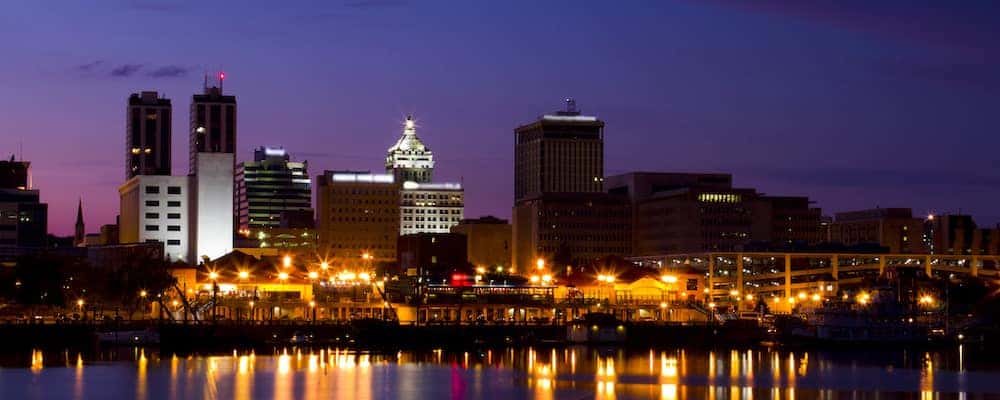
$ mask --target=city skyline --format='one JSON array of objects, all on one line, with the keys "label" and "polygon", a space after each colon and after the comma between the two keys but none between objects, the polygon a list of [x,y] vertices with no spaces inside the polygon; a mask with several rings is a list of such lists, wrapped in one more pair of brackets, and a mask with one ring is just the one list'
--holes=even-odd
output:
[{"label": "city skyline", "polygon": [[[45,28],[84,10],[73,4],[65,15],[33,16],[36,26],[4,21],[4,32],[35,36],[50,51],[42,52],[23,43],[3,43],[0,47],[13,61],[0,68],[1,104],[11,112],[0,120],[1,152],[16,153],[23,142],[24,159],[32,162],[34,183],[49,206],[49,231],[63,236],[73,231],[77,198],[84,197],[86,225],[92,228],[114,222],[117,185],[121,184],[124,119],[121,110],[129,93],[155,89],[173,101],[173,170],[186,172],[187,135],[183,134],[189,97],[200,89],[203,72],[228,71],[226,92],[241,99],[239,161],[250,160],[253,147],[280,144],[315,170],[378,169],[406,114],[413,113],[441,163],[436,173],[444,181],[464,182],[468,217],[490,214],[509,219],[513,186],[513,129],[560,107],[563,97],[575,97],[583,111],[607,121],[605,176],[637,170],[733,173],[737,184],[770,193],[810,196],[829,216],[839,211],[885,207],[912,207],[916,212],[967,212],[984,224],[997,222],[993,205],[1000,189],[995,148],[999,144],[988,111],[1000,84],[988,71],[996,69],[997,31],[982,22],[980,3],[947,6],[941,18],[916,10],[899,15],[901,22],[878,26],[863,16],[891,11],[855,2],[836,10],[771,1],[748,7],[724,0],[702,4],[681,1],[650,5],[538,5],[540,15],[563,16],[553,28],[544,17],[493,4],[483,7],[377,1],[284,9],[273,15],[242,9],[222,14],[176,2],[131,2],[112,10],[121,24],[81,33],[79,49],[65,44],[73,28],[104,22],[79,15],[64,28]],[[145,20],[174,26],[179,38],[132,28]],[[524,31],[497,33],[505,18],[522,18]],[[42,11],[29,4],[8,6],[10,19]],[[180,21],[225,15],[215,27]],[[248,20],[267,18],[268,28],[246,30]],[[729,30],[717,32],[707,21],[730,20]],[[164,46],[128,46],[151,38],[163,40]],[[461,38],[436,27],[451,25],[467,33]],[[208,37],[202,46],[193,46],[186,36]],[[540,56],[540,60],[523,64],[517,55]],[[602,23],[600,32],[581,28],[592,23]],[[446,57],[460,49],[468,53],[461,59]],[[241,31],[253,33],[236,39],[226,32]],[[906,21],[930,27],[919,31],[908,27]],[[459,20],[473,15],[483,27]],[[425,33],[421,41],[407,38],[413,32]],[[44,117],[55,107],[59,118]],[[26,92],[49,93],[32,99]],[[261,45],[246,51],[251,39]]]}]

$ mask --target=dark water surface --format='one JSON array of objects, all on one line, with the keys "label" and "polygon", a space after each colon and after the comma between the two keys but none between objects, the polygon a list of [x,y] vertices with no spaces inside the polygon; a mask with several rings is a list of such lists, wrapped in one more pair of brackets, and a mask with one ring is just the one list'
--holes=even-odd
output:
[{"label": "dark water surface", "polygon": [[71,351],[53,352],[34,350],[0,356],[0,398],[9,399],[455,399],[473,398],[498,399],[534,398],[541,399],[844,399],[967,399],[1000,398],[1000,361],[996,356],[960,347],[937,351],[881,350],[797,351],[763,348],[732,350],[683,349],[639,351],[581,348],[555,348],[498,349],[463,352],[434,351],[424,352],[370,353],[336,349],[280,349],[264,352],[235,352],[228,354],[171,354],[152,349],[133,348],[85,353]]}]

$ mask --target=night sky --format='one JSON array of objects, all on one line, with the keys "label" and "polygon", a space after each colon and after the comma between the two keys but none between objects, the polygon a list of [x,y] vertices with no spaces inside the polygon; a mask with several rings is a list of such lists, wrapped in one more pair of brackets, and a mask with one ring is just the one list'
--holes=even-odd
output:
[{"label": "night sky", "polygon": [[49,231],[71,234],[77,198],[83,196],[88,232],[113,221],[118,209],[117,187],[124,181],[125,107],[128,94],[142,90],[163,91],[174,103],[174,174],[187,174],[188,109],[191,95],[201,88],[203,72],[227,71],[225,90],[239,101],[239,160],[247,160],[258,145],[283,145],[297,159],[308,159],[313,177],[326,169],[381,169],[386,149],[399,137],[404,115],[414,113],[422,139],[436,154],[438,180],[465,181],[467,217],[493,214],[508,219],[512,200],[513,128],[561,107],[563,97],[575,97],[581,110],[606,120],[606,174],[643,170],[734,173],[735,184],[772,194],[809,195],[827,213],[874,207],[912,207],[915,212],[964,212],[991,224],[1000,218],[1000,6],[988,1],[753,0],[599,1],[413,1],[394,0],[291,2],[170,2],[166,1],[48,2],[5,1],[0,20],[0,153],[14,153],[22,141],[24,157],[33,163],[34,182],[49,206]]}]

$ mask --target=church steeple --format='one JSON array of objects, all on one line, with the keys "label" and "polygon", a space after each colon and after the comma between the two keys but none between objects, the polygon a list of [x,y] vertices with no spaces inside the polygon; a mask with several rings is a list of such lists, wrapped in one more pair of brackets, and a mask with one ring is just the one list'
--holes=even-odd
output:
[{"label": "church steeple", "polygon": [[85,227],[83,219],[82,202],[82,198],[80,198],[78,203],[78,207],[76,220],[74,240],[74,246],[83,246],[85,238]]}]

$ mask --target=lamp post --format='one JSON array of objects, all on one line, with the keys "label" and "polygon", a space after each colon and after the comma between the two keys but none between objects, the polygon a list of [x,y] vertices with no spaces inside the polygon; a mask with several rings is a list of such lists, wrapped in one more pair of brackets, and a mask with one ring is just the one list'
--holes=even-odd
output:
[{"label": "lamp post", "polygon": [[[145,304],[146,306],[145,300],[148,294],[146,290],[140,290],[139,294],[140,300],[140,307],[142,307],[143,313],[144,315],[146,310]],[[131,314],[130,317],[131,319]]]},{"label": "lamp post", "polygon": [[217,313],[217,300],[219,288],[217,281],[219,277],[218,273],[214,271],[209,272],[209,277],[212,282],[212,314],[213,324],[216,320]]}]

